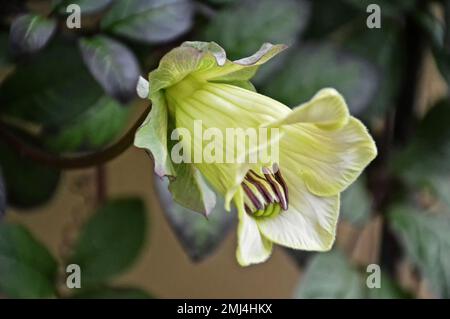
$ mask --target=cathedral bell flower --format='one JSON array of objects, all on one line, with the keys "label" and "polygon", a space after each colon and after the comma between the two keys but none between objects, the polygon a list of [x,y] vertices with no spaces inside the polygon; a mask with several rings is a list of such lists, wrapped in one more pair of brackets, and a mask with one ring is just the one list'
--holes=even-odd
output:
[{"label": "cathedral bell flower", "polygon": [[[225,198],[225,209],[229,211],[233,203],[239,216],[237,258],[241,266],[264,262],[271,255],[273,243],[291,248],[312,251],[328,251],[334,243],[339,212],[339,194],[352,183],[377,154],[375,143],[362,123],[350,115],[344,99],[336,90],[329,88],[322,89],[309,101],[292,109],[277,101],[256,92],[250,81],[260,66],[287,47],[265,43],[253,56],[234,61],[227,60],[224,50],[214,42],[186,42],[165,55],[161,60],[158,68],[150,73],[148,83],[142,79],[138,86],[138,92],[152,101],[152,109],[148,117],[136,134],[135,145],[149,151],[153,157],[156,175],[169,177],[169,188],[175,201],[188,208],[208,214],[215,205],[214,191]],[[249,129],[258,132],[265,130],[265,138],[249,143]],[[232,140],[225,139],[231,128],[248,134]],[[267,152],[264,159],[253,155]],[[202,158],[207,152],[212,159]]]}]

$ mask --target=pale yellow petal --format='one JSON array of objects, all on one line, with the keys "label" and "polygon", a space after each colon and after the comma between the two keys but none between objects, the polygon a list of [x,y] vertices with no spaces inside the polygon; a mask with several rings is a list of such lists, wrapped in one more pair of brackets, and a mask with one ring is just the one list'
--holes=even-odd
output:
[{"label": "pale yellow petal", "polygon": [[[177,128],[184,128],[191,132],[192,139],[186,147],[191,149],[191,160],[213,187],[220,193],[226,195],[226,208],[229,209],[229,204],[248,169],[255,163],[248,163],[249,154],[256,154],[259,149],[267,150],[267,154],[271,153],[272,145],[279,143],[279,136],[269,131],[267,139],[262,139],[259,130],[261,122],[273,121],[282,112],[291,112],[286,106],[274,100],[254,92],[250,91],[228,84],[203,83],[195,82],[194,78],[191,82],[180,83],[181,87],[175,86],[168,90],[167,98],[169,106],[173,111]],[[202,140],[203,132],[209,129],[213,129],[219,132],[223,142],[215,144],[221,149],[222,161],[211,163],[203,161],[203,152],[213,140]],[[202,129],[199,135],[195,133],[196,125]],[[200,154],[200,162],[195,160],[195,154]],[[254,156],[259,161],[259,156]]]},{"label": "pale yellow petal", "polygon": [[337,129],[347,124],[350,116],[349,113],[348,108],[344,99],[335,89],[327,88],[320,91],[309,101],[295,108],[289,113],[282,118],[270,124],[270,126],[279,126],[300,123],[311,123],[325,129]]},{"label": "pale yellow petal", "polygon": [[238,262],[241,266],[246,266],[263,262],[267,260],[270,256],[272,251],[272,244],[270,241],[263,237],[258,228],[256,221],[244,211],[242,196],[242,192],[240,189],[236,194],[235,200],[238,211],[239,220],[238,231],[238,245],[236,255]]},{"label": "pale yellow petal", "polygon": [[376,157],[377,151],[374,141],[363,124],[352,116],[346,125],[337,130],[330,130],[319,127],[313,124],[297,124],[284,127],[286,131],[280,141],[280,166],[290,168],[304,181],[309,191],[319,196],[331,196],[340,193],[354,181],[368,164]]},{"label": "pale yellow petal", "polygon": [[274,217],[270,218],[257,218],[258,227],[264,236],[275,243],[290,248],[311,251],[327,251],[331,248],[335,240],[336,226],[339,213],[339,195],[335,195],[330,197],[323,197],[317,196],[309,192],[304,184],[297,177],[295,173],[284,170],[283,174],[289,189],[289,207],[287,211],[282,211]]}]

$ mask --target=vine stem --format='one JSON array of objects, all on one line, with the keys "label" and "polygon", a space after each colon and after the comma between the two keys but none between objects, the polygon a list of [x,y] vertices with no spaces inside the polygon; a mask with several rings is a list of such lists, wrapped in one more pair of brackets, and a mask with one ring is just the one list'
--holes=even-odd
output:
[{"label": "vine stem", "polygon": [[[411,15],[406,18],[405,33],[406,38],[405,41],[406,46],[405,50],[409,53],[406,57],[404,66],[405,68],[395,110],[394,118],[386,118],[387,127],[394,134],[385,141],[389,145],[384,145],[383,149],[387,150],[392,148],[393,144],[403,146],[407,143],[412,135],[416,122],[416,118],[414,113],[417,102],[417,92],[419,89],[419,81],[424,62],[425,53],[427,48],[427,42],[420,27],[415,20]],[[378,191],[378,199],[377,210],[384,215],[383,224],[381,232],[381,242],[380,261],[385,271],[393,277],[396,275],[398,260],[402,257],[403,253],[401,246],[396,236],[393,232],[386,220],[386,213],[392,201],[392,193],[395,187],[395,180],[390,175],[388,167],[388,153],[381,157],[381,162],[378,168],[381,169],[380,176],[386,175],[384,178],[378,179],[378,187],[374,189]],[[422,8],[426,9],[426,2]]]},{"label": "vine stem", "polygon": [[4,124],[0,122],[0,139],[13,149],[20,155],[28,158],[42,165],[54,168],[68,170],[75,169],[79,169],[102,165],[118,156],[129,148],[134,143],[134,135],[149,113],[151,108],[149,106],[140,116],[133,126],[114,144],[98,152],[79,155],[77,156],[64,156],[50,153],[36,146],[29,144],[19,137],[18,137]]}]

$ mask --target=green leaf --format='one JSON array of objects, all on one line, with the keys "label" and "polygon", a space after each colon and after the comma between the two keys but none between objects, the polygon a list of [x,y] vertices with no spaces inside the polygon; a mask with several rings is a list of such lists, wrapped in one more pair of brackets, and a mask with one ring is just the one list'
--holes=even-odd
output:
[{"label": "green leaf", "polygon": [[298,35],[303,29],[308,21],[309,13],[309,7],[305,1],[298,2],[290,0],[273,1],[267,0],[245,0],[236,3],[230,7],[223,10],[218,13],[206,28],[204,32],[204,38],[211,41],[215,41],[225,49],[229,58],[238,59],[253,53],[265,42],[289,44],[293,43]]},{"label": "green leaf", "polygon": [[394,1],[388,0],[343,0],[346,2],[356,7],[357,8],[366,12],[367,8],[370,4],[375,4],[379,6],[383,15],[383,14],[394,16],[406,11],[411,11],[416,7],[418,0],[398,0]]},{"label": "green leaf", "polygon": [[345,26],[356,17],[361,15],[360,12],[349,4],[342,0],[314,0],[311,4],[311,17],[307,27],[304,33],[304,38],[308,39],[319,38],[323,38]]},{"label": "green leaf", "polygon": [[10,38],[10,44],[12,51],[16,54],[33,53],[42,49],[49,41],[55,32],[57,25],[56,19],[48,19],[42,16],[35,14],[26,14],[18,17],[11,23]]},{"label": "green leaf", "polygon": [[73,43],[61,41],[54,41],[50,47],[43,51],[30,63],[20,64],[16,69],[3,83],[0,92],[0,113],[32,122],[54,126],[62,126],[97,103],[100,97],[104,95],[103,91],[86,69],[76,47]]},{"label": "green leaf", "polygon": [[367,277],[373,273],[369,272],[363,272],[352,266],[343,253],[336,249],[330,252],[316,254],[310,262],[305,272],[301,278],[294,297],[302,299],[322,299],[326,298],[337,299],[394,299],[411,298],[411,296],[403,291],[391,278],[382,272],[380,275],[380,288],[369,288],[366,283]]},{"label": "green leaf", "polygon": [[449,51],[443,49],[439,50],[440,49],[434,49],[433,52],[437,66],[441,74],[447,83],[450,83],[450,52],[447,52]]},{"label": "green leaf", "polygon": [[218,4],[220,5],[225,4],[229,4],[236,1],[237,0],[202,0],[205,2],[210,2],[212,4]]},{"label": "green leaf", "polygon": [[363,279],[360,275],[349,263],[344,255],[337,250],[330,252],[316,255],[311,261],[305,273],[302,277],[298,288],[295,294],[296,298],[304,299],[329,298],[337,299],[360,298],[364,297]]},{"label": "green leaf", "polygon": [[444,42],[448,41],[446,38],[448,31],[446,28],[446,24],[449,24],[448,21],[443,23],[434,13],[426,11],[418,11],[413,15],[418,24],[422,29],[422,31],[430,43],[436,64],[441,74],[447,83],[450,83],[450,47]]},{"label": "green leaf", "polygon": [[442,48],[444,44],[445,32],[445,25],[433,14],[429,12],[425,11],[417,11],[414,15],[415,19],[419,25],[423,30],[430,41],[434,48]]},{"label": "green leaf", "polygon": [[149,43],[155,43],[166,42],[175,38],[188,31],[192,24],[194,8],[192,2],[188,0],[116,0],[109,11],[102,20],[101,24],[103,29],[114,34],[132,39]]},{"label": "green leaf", "polygon": [[393,208],[389,216],[393,229],[398,233],[410,259],[420,270],[427,279],[433,292],[442,298],[450,298],[450,238],[448,235],[450,232],[450,217],[447,215],[436,215],[426,214],[408,206],[400,206]]},{"label": "green leaf", "polygon": [[365,180],[363,176],[361,176],[347,189],[342,193],[341,200],[341,213],[343,218],[348,221],[357,226],[363,226],[370,218],[371,211],[372,207],[372,200],[368,191],[365,186]]},{"label": "green leaf", "polygon": [[401,29],[395,21],[383,20],[382,28],[378,29],[372,29],[368,33],[366,28],[362,28],[361,25],[365,25],[365,20],[357,19],[349,25],[344,37],[341,45],[351,52],[365,59],[377,68],[378,72],[378,85],[374,96],[370,99],[368,107],[362,115],[365,119],[369,119],[373,117],[384,117],[385,111],[393,107],[400,88],[404,63],[402,63],[404,58],[403,53],[406,50]]},{"label": "green leaf", "polygon": [[126,288],[112,287],[104,286],[106,287],[95,288],[95,289],[79,292],[70,297],[72,299],[150,299],[153,297],[145,291],[137,288]]},{"label": "green leaf", "polygon": [[81,231],[79,239],[75,246],[73,255],[70,259],[69,264],[76,264],[80,266],[82,275],[81,285],[85,288],[104,283],[113,277],[122,273],[131,266],[136,259],[142,249],[146,233],[146,215],[144,203],[139,199],[122,199],[111,201],[102,206],[84,226]]},{"label": "green leaf", "polygon": [[292,107],[296,106],[308,100],[321,89],[325,87],[333,87],[346,97],[350,110],[352,114],[360,114],[372,99],[378,84],[377,72],[372,65],[360,58],[329,45],[302,45],[302,48],[291,48],[283,66],[278,71],[274,72],[261,88],[264,93]]},{"label": "green leaf", "polygon": [[386,274],[382,272],[381,275],[381,283],[380,288],[373,288],[371,289],[367,288],[368,298],[373,299],[410,299],[414,297],[410,293],[406,292],[395,282]]},{"label": "green leaf", "polygon": [[95,13],[104,9],[111,4],[114,0],[98,0],[94,1],[90,0],[54,0],[53,3],[54,7],[58,7],[59,9],[58,11],[63,14],[65,14],[68,12],[66,10],[68,5],[74,4],[80,6],[81,12],[83,14],[90,14]]},{"label": "green leaf", "polygon": [[[4,32],[0,33],[0,69],[7,67],[11,64],[11,60],[8,53],[8,45],[9,47],[8,39],[9,35],[5,32],[6,33],[2,33]],[[1,77],[0,79],[0,84],[1,82]]]},{"label": "green leaf", "polygon": [[55,285],[57,274],[57,265],[55,260],[44,246],[40,243],[22,226],[9,224],[0,224],[0,291],[8,297],[17,298],[46,298],[55,296]]},{"label": "green leaf", "polygon": [[415,137],[406,149],[398,153],[392,164],[394,171],[404,179],[411,185],[417,187],[422,187],[426,186],[436,193],[444,202],[448,202],[450,191],[450,128],[448,124],[450,120],[450,100],[446,99],[437,103],[427,114],[419,126]]},{"label": "green leaf", "polygon": [[91,38],[84,38],[80,39],[79,44],[84,61],[94,77],[101,85],[107,93],[125,104],[137,96],[135,89],[139,78],[140,72],[138,62],[132,51],[120,42],[104,36],[99,35]]},{"label": "green leaf", "polygon": [[7,199],[9,204],[22,208],[32,208],[45,203],[52,198],[59,183],[60,175],[59,171],[46,167],[40,165],[28,158],[21,156],[8,147],[4,144],[0,143],[0,165],[3,169],[3,173],[7,192]]},{"label": "green leaf", "polygon": [[213,252],[225,238],[233,223],[235,214],[225,212],[223,198],[219,197],[215,208],[207,218],[174,202],[170,193],[167,188],[167,180],[156,179],[155,182],[157,191],[161,200],[165,214],[174,232],[188,256],[195,262],[201,261]]},{"label": "green leaf", "polygon": [[75,117],[68,123],[61,127],[49,128],[42,137],[47,148],[55,152],[59,153],[80,151],[81,149],[85,150],[94,150],[102,148],[114,140],[123,130],[126,126],[130,110],[117,103],[115,100],[107,96],[102,96],[91,108]]}]

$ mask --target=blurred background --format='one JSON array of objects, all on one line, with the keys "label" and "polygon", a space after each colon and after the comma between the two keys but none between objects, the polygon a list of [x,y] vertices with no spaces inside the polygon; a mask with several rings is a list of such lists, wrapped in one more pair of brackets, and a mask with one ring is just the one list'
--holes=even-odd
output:
[{"label": "blurred background", "polygon": [[[450,0],[278,0],[53,0],[11,1],[0,3],[0,298],[419,298],[450,298],[450,106],[447,86],[450,79]],[[199,214],[181,207],[172,201],[165,182],[154,178],[152,160],[145,152],[132,147],[134,133],[148,112],[150,102],[138,99],[135,90],[138,78],[157,67],[159,59],[171,49],[188,40],[214,41],[225,48],[230,59],[238,59],[252,54],[265,42],[290,44],[290,48],[262,67],[253,82],[258,91],[293,107],[309,99],[322,87],[334,87],[346,97],[351,113],[364,121],[377,143],[379,155],[356,182],[342,194],[337,243],[331,252],[319,254],[276,248],[272,257],[262,265],[240,268],[235,260],[236,238],[236,218],[234,213],[225,214],[219,204],[208,221]],[[67,289],[69,264],[81,265],[82,289]],[[381,288],[369,289],[366,281],[373,272],[372,263],[380,267]]]}]

